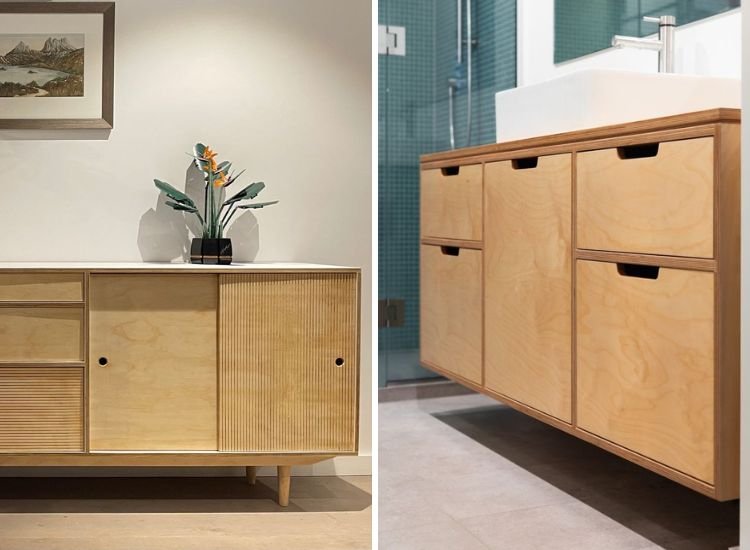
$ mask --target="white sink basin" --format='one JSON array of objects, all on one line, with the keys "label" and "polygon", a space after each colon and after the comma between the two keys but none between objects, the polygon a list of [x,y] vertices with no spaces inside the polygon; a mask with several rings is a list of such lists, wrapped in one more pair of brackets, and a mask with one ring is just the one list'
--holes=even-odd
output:
[{"label": "white sink basin", "polygon": [[659,74],[597,69],[576,72],[545,82],[496,93],[496,142],[501,142],[679,114],[715,108],[741,108],[741,85],[739,79],[676,74]]}]

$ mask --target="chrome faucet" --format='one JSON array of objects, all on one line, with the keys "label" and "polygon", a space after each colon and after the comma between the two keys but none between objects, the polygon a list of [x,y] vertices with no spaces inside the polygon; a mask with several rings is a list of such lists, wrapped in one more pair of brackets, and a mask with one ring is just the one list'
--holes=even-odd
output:
[{"label": "chrome faucet", "polygon": [[642,49],[657,50],[659,53],[659,73],[674,73],[674,36],[676,21],[674,16],[666,15],[658,17],[643,17],[644,22],[658,23],[659,27],[659,32],[658,39],[652,39],[624,36],[616,35],[612,37],[612,47],[630,47]]}]

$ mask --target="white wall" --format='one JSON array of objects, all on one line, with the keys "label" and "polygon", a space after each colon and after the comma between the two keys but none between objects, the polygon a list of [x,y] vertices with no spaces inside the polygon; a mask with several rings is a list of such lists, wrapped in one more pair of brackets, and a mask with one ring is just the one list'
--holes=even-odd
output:
[{"label": "white wall", "polygon": [[[619,49],[611,48],[560,64],[554,65],[554,0],[518,0],[518,50],[518,86],[537,83],[577,70],[592,68],[602,68],[657,72],[658,66],[658,52],[628,48]],[[741,11],[740,8],[680,27],[676,31],[675,70],[679,73],[740,78],[741,70]]]},{"label": "white wall", "polygon": [[[48,260],[53,261],[95,260],[108,261],[168,260],[181,258],[188,241],[181,216],[160,204],[151,179],[157,177],[184,188],[189,160],[185,154],[198,139],[213,146],[223,158],[248,169],[243,181],[264,180],[268,186],[259,199],[279,199],[281,204],[244,216],[230,233],[239,259],[310,261],[363,267],[360,454],[371,456],[371,62],[371,3],[367,0],[158,0],[116,0],[115,122],[113,132],[0,132],[0,221],[0,261]],[[368,458],[348,461],[360,473]],[[347,460],[336,462],[346,469]]]}]

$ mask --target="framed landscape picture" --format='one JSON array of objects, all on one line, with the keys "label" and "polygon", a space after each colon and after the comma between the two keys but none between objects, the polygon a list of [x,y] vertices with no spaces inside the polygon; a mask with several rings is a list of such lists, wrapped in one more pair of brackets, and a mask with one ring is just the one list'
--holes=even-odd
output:
[{"label": "framed landscape picture", "polygon": [[114,2],[0,2],[0,129],[109,129],[113,127],[114,31],[115,7]]}]

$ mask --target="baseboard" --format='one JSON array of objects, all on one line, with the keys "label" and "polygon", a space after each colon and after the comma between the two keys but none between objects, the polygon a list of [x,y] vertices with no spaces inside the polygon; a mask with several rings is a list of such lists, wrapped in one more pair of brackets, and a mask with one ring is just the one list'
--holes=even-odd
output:
[{"label": "baseboard", "polygon": [[[101,467],[2,467],[0,471],[0,477],[222,477],[245,476],[245,469],[240,467],[181,467],[167,468],[125,467],[121,468]],[[296,466],[292,467],[292,476],[349,476],[372,475],[372,456],[368,455],[343,456],[311,465]],[[274,467],[263,467],[258,469],[257,476],[275,476],[276,472]]]}]

